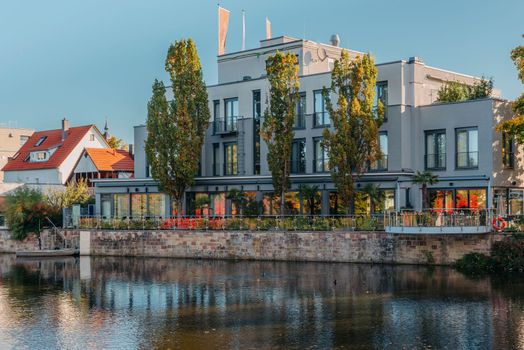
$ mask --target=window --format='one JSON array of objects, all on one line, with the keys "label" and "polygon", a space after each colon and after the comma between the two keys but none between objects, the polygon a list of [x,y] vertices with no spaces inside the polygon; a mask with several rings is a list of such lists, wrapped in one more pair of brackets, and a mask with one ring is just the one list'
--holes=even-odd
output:
[{"label": "window", "polygon": [[456,168],[461,169],[478,168],[478,131],[476,127],[474,128],[466,128],[456,129]]},{"label": "window", "polygon": [[509,215],[515,216],[518,215],[523,215],[524,213],[523,198],[523,191],[521,190],[514,189],[510,189],[508,193],[509,193]]},{"label": "window", "polygon": [[486,189],[482,188],[475,188],[473,189],[444,189],[440,190],[434,189],[429,189],[429,194],[431,206],[434,209],[451,209],[455,208],[464,209],[486,209]]},{"label": "window", "polygon": [[114,216],[118,218],[127,218],[129,215],[129,195],[127,194],[114,194],[113,197]]},{"label": "window", "polygon": [[47,137],[45,136],[41,136],[43,137],[39,137],[41,138],[36,142],[35,147],[37,147],[41,145],[42,145],[42,144],[46,139]]},{"label": "window", "polygon": [[430,170],[446,170],[446,130],[433,130],[431,131],[425,131],[425,169]]},{"label": "window", "polygon": [[254,155],[253,153],[254,165],[254,174],[259,176],[260,172],[260,129],[261,107],[261,94],[260,90],[254,90],[253,93],[253,117],[254,133],[253,131],[254,136],[253,149]]},{"label": "window", "polygon": [[138,193],[135,193],[131,194],[131,215],[133,219],[141,219],[146,217],[147,215],[147,195],[145,194]]},{"label": "window", "polygon": [[225,99],[225,118],[223,128],[224,126],[223,132],[231,132],[236,131],[238,115],[238,98]]},{"label": "window", "polygon": [[291,164],[291,173],[298,174],[305,173],[306,169],[305,170],[306,160],[306,144],[305,139],[298,139],[293,141],[292,147]]},{"label": "window", "polygon": [[89,141],[95,141],[95,135],[94,134],[90,134],[89,137]]},{"label": "window", "polygon": [[381,101],[384,108],[384,121],[387,121],[388,91],[388,83],[387,81],[383,81],[381,82],[377,82],[376,87],[375,106],[377,107],[378,105],[378,101]]},{"label": "window", "polygon": [[329,172],[329,156],[326,148],[323,146],[321,137],[314,139],[314,172]]},{"label": "window", "polygon": [[504,132],[502,134],[502,159],[503,165],[505,168],[512,169],[514,168],[515,158],[515,143],[514,138],[511,137]]},{"label": "window", "polygon": [[380,132],[379,135],[379,145],[381,153],[381,157],[372,163],[370,167],[370,171],[382,171],[387,170],[388,166],[388,137],[387,132]]},{"label": "window", "polygon": [[217,132],[222,129],[219,129],[221,121],[220,118],[220,101],[218,100],[214,100],[213,103],[213,122],[214,120],[213,127],[213,133],[217,133]]},{"label": "window", "polygon": [[220,144],[218,143],[214,143],[213,146],[213,176],[219,176],[220,174],[220,154],[219,152],[220,148]]},{"label": "window", "polygon": [[295,113],[295,117],[294,126],[295,129],[304,129],[306,126],[305,120],[306,110],[306,93],[304,92],[299,94],[299,98],[297,102]]},{"label": "window", "polygon": [[326,102],[321,90],[314,91],[314,126],[318,127],[330,125],[330,116],[326,109]]},{"label": "window", "polygon": [[20,138],[20,146],[22,146],[28,141],[29,137],[30,136],[21,135]]},{"label": "window", "polygon": [[224,146],[224,158],[225,162],[224,167],[224,174],[227,175],[237,175],[238,170],[237,155],[237,144],[235,143],[225,143]]},{"label": "window", "polygon": [[36,160],[38,161],[42,161],[46,160],[47,156],[46,152],[37,152],[36,155]]}]

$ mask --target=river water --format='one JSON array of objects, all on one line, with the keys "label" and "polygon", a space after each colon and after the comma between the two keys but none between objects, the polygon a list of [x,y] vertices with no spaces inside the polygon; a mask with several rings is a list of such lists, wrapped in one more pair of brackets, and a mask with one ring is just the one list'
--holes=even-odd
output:
[{"label": "river water", "polygon": [[78,258],[27,260],[16,259],[13,255],[0,255],[0,349],[309,349],[524,349],[524,282],[468,278],[452,269],[443,267],[391,266],[384,265],[272,262],[240,262],[226,261],[124,258]]}]

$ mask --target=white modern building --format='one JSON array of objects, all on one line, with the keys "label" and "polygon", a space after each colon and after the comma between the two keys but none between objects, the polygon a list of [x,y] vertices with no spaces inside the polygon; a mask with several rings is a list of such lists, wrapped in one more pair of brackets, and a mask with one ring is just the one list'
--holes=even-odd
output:
[{"label": "white modern building", "polygon": [[[429,170],[439,177],[439,182],[430,188],[431,203],[436,208],[485,208],[495,206],[502,214],[515,215],[523,213],[523,150],[494,130],[497,124],[511,116],[510,103],[498,97],[454,103],[435,103],[438,89],[446,82],[453,80],[472,85],[478,78],[429,66],[418,57],[378,64],[377,96],[386,106],[386,120],[380,130],[380,143],[384,158],[374,163],[357,182],[356,189],[361,189],[368,183],[378,184],[385,193],[385,200],[378,210],[421,208],[421,191],[411,180],[416,171]],[[194,186],[186,193],[185,214],[195,214],[194,200],[204,195],[210,198],[210,211],[217,215],[234,214],[237,210],[225,197],[232,188],[243,190],[252,203],[257,203],[259,214],[277,214],[279,203],[272,194],[271,176],[266,161],[267,148],[259,134],[263,112],[266,107],[268,85],[265,73],[265,59],[278,51],[291,52],[297,55],[300,66],[300,101],[297,107],[295,137],[292,160],[291,191],[285,196],[289,213],[306,212],[298,191],[299,186],[305,184],[317,186],[321,197],[314,209],[319,214],[339,214],[341,210],[335,187],[328,171],[329,160],[321,145],[323,129],[332,127],[321,93],[322,88],[330,86],[331,70],[342,49],[336,42],[325,44],[284,36],[261,41],[258,48],[218,56],[218,84],[208,86],[209,104],[211,119],[202,153],[200,173]],[[135,127],[135,179],[96,180],[97,212],[106,216],[162,216],[171,214],[169,198],[158,192],[157,184],[150,176],[143,145],[148,132],[144,125]],[[356,198],[355,209],[361,212],[369,210],[369,201],[363,193]],[[347,50],[352,58],[363,53]]]}]

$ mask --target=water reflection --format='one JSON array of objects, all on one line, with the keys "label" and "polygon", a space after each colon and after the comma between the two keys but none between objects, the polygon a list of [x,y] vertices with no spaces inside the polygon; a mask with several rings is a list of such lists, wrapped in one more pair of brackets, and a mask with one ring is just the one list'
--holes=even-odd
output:
[{"label": "water reflection", "polygon": [[12,255],[0,255],[0,348],[33,349],[61,348],[65,349],[120,348],[126,349],[175,348],[192,349],[217,348],[258,349],[281,348],[349,348],[354,349],[381,348],[402,349],[423,348],[456,349],[524,349],[524,308],[521,282],[493,282],[488,279],[471,280],[448,268],[428,269],[424,267],[310,263],[239,262],[194,260],[108,258],[90,258],[50,260],[16,260]]}]

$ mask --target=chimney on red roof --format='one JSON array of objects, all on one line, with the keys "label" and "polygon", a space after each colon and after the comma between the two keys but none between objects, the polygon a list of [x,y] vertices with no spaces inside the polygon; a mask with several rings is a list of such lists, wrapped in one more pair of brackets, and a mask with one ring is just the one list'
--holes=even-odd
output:
[{"label": "chimney on red roof", "polygon": [[67,134],[69,130],[69,121],[65,118],[63,118],[62,121],[62,141],[64,141],[67,136]]}]

